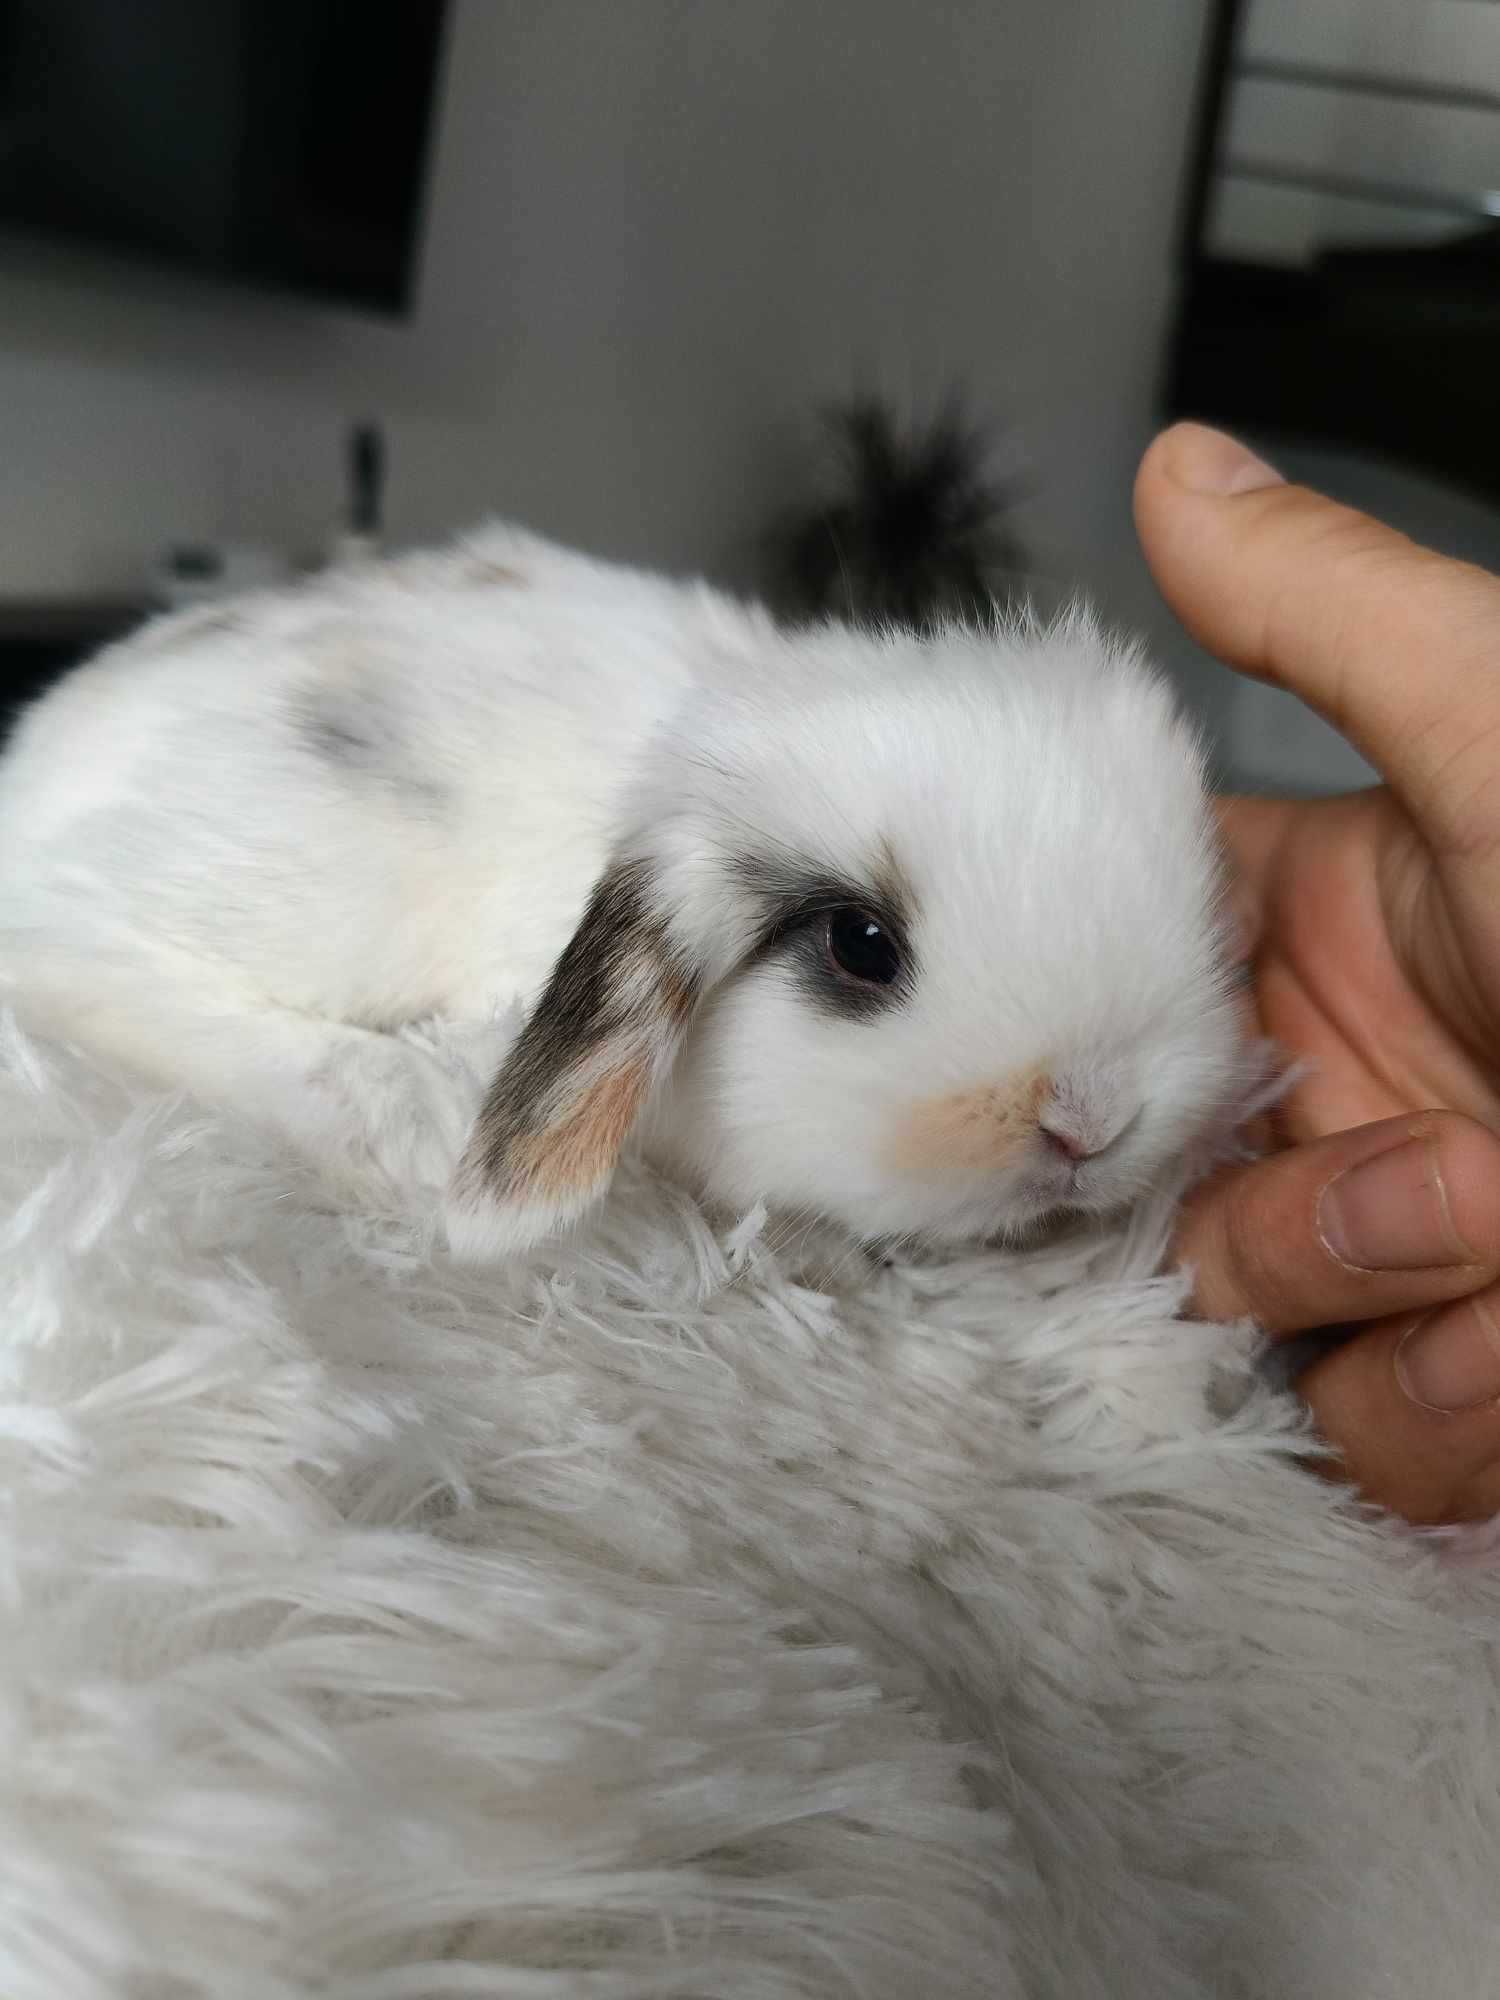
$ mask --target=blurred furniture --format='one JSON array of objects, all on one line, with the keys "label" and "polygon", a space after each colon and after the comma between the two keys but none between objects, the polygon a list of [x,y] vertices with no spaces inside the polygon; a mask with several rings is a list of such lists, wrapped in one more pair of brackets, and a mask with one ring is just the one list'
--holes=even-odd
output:
[{"label": "blurred furniture", "polygon": [[1500,8],[1485,0],[1219,0],[1182,242],[1182,303],[1167,374],[1168,411],[1388,456],[1492,499],[1500,499]]}]

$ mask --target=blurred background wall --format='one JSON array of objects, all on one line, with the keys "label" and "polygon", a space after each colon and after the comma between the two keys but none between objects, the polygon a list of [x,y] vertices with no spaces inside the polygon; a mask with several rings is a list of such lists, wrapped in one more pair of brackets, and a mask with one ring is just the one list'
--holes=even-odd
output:
[{"label": "blurred background wall", "polygon": [[[1435,247],[1439,261],[1467,213],[1500,215],[1500,13],[1491,0],[693,0],[451,0],[417,293],[404,321],[185,275],[32,237],[0,235],[0,622],[17,601],[137,593],[168,544],[258,542],[303,562],[325,550],[344,510],[349,424],[378,418],[390,447],[385,529],[395,545],[433,540],[495,511],[603,553],[756,586],[767,524],[803,480],[818,405],[864,390],[920,415],[956,384],[974,415],[1000,424],[1026,484],[1018,523],[1044,602],[1076,587],[1152,643],[1206,723],[1229,779],[1318,790],[1362,781],[1359,761],[1287,700],[1237,682],[1178,634],[1151,587],[1130,528],[1130,483],[1142,447],[1174,408],[1230,422],[1297,473],[1460,553],[1495,561],[1500,510],[1426,466],[1362,445],[1359,426],[1320,420],[1344,375],[1345,331],[1393,326],[1390,283],[1361,322],[1330,309],[1325,246]],[[1496,224],[1475,255],[1459,244],[1459,291],[1431,265],[1406,288],[1407,321],[1451,328],[1481,363],[1466,376],[1439,350],[1372,347],[1366,404],[1430,435],[1467,438],[1472,462],[1500,466],[1500,400],[1492,400],[1493,452],[1468,386],[1489,378],[1500,286]],[[1284,293],[1297,326],[1324,316],[1323,375],[1269,342]],[[160,53],[149,32],[121,33],[98,56],[96,86]],[[0,24],[24,12],[99,20],[97,0],[0,0]],[[1437,416],[1388,392],[1392,379],[1424,377],[1450,391]],[[1198,144],[1205,80],[1225,83],[1209,147]],[[190,24],[195,0],[131,0],[128,23],[165,8]],[[1492,288],[1478,309],[1469,297],[1484,254]]]},{"label": "blurred background wall", "polygon": [[377,413],[390,433],[389,526],[395,539],[427,539],[494,508],[601,551],[742,578],[814,403],[863,383],[920,403],[960,380],[978,404],[1012,422],[1037,475],[1033,535],[1047,568],[1083,581],[1124,619],[1149,618],[1151,601],[1128,531],[1128,481],[1150,420],[1169,299],[1169,254],[1205,12],[1202,0],[754,0],[458,0],[451,26],[418,310],[406,326],[178,280],[9,246],[0,264],[0,594],[133,586],[166,541],[209,534],[317,548],[342,502],[342,431],[351,418]]}]

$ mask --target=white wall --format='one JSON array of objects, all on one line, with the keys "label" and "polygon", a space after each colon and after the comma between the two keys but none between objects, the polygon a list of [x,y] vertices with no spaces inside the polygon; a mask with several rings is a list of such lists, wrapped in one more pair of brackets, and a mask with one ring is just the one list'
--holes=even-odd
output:
[{"label": "white wall", "polygon": [[377,412],[392,434],[391,524],[398,539],[429,538],[490,508],[602,550],[744,578],[768,507],[781,498],[809,404],[861,382],[928,399],[959,378],[980,404],[1016,416],[1040,476],[1034,528],[1063,576],[1083,579],[1126,619],[1150,618],[1152,599],[1128,531],[1129,480],[1150,416],[1205,0],[559,0],[458,0],[419,316],[403,327],[36,254],[0,266],[0,595],[130,584],[166,539],[209,532],[316,546],[340,500],[339,438],[347,419]]}]

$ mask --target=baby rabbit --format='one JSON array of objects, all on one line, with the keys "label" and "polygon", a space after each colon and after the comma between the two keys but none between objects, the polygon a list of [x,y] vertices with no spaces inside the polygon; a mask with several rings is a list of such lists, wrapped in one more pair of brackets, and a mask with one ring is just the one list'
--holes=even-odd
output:
[{"label": "baby rabbit", "polygon": [[[627,1136],[713,1200],[834,1220],[862,1239],[1005,1239],[1052,1213],[1121,1208],[1169,1175],[1237,1088],[1239,1032],[1220,931],[1218,865],[1196,747],[1160,682],[1078,615],[1053,628],[913,635],[787,630],[715,592],[595,562],[504,527],[453,548],[161,620],[66,678],[24,717],[0,763],[0,992],[29,1019],[270,1124],[356,1186],[446,1187],[449,1236],[460,1253],[483,1257],[527,1246],[583,1214],[604,1191]],[[397,1032],[434,1015],[492,1036],[498,1068],[486,1091]],[[518,1036],[491,1026],[516,999],[528,1010]]]}]

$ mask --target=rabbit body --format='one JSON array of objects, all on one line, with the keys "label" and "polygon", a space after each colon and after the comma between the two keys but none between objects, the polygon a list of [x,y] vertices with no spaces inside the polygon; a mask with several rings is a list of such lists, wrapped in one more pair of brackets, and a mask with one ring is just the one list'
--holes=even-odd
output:
[{"label": "rabbit body", "polygon": [[347,1179],[372,1166],[399,1181],[445,1179],[472,1108],[457,1081],[382,1032],[431,1015],[488,1024],[508,1000],[532,998],[569,934],[614,834],[619,795],[637,749],[683,692],[712,609],[691,592],[573,556],[502,528],[455,549],[334,575],[306,586],[167,616],[68,676],[24,716],[0,766],[0,981],[54,1029],[210,1098],[239,1100],[308,1141]]},{"label": "rabbit body", "polygon": [[[1236,1045],[1218,941],[1217,876],[1195,750],[1157,682],[1080,621],[1050,634],[871,639],[832,629],[795,636],[715,592],[590,560],[503,526],[454,547],[162,619],[66,678],[24,717],[0,763],[0,991],[49,1028],[272,1124],[351,1186],[455,1187],[449,1218],[458,1243],[483,1254],[519,1246],[585,1210],[632,1129],[671,1167],[723,1199],[827,1214],[862,1235],[1001,1233],[1057,1206],[1102,1207],[1128,1198],[1188,1142],[1229,1088]],[[469,1029],[468,1061],[444,1061],[400,1032],[433,1015]],[[501,1017],[517,1001],[528,1017],[519,1039]]]}]

